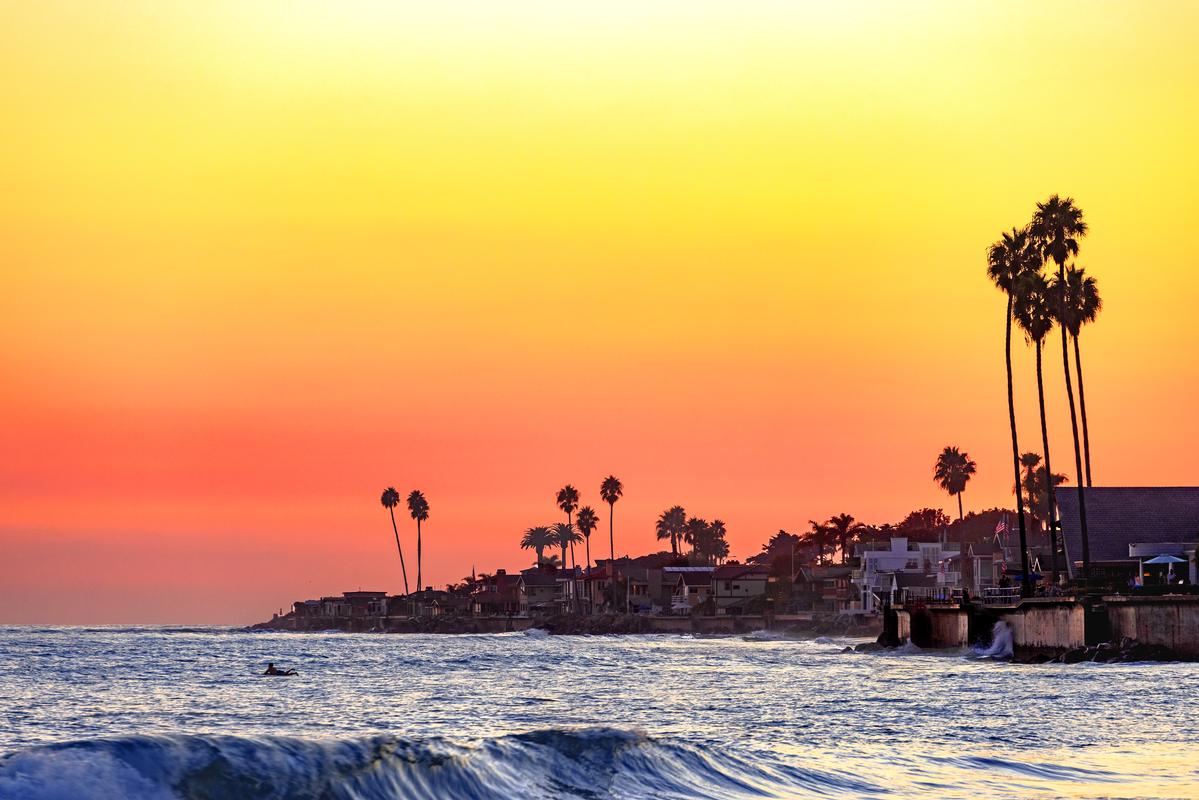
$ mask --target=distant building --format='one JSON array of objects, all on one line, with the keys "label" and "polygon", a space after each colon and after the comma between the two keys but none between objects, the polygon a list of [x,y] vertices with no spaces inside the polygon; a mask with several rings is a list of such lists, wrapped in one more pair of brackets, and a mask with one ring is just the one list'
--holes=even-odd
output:
[{"label": "distant building", "polygon": [[[1196,572],[1196,549],[1199,544],[1199,487],[1094,487],[1083,489],[1086,504],[1092,577],[1105,578],[1118,586],[1137,576],[1139,561],[1159,555],[1171,555],[1186,560],[1178,569],[1193,584],[1199,582]],[[1062,527],[1066,566],[1071,578],[1079,577],[1082,564],[1082,543],[1077,488],[1061,487],[1056,493]]]},{"label": "distant building", "polygon": [[701,603],[705,602],[712,593],[712,577],[715,567],[666,567],[663,571],[666,575],[674,577],[674,587],[671,603],[672,611],[686,613]]},{"label": "distant building", "polygon": [[770,566],[764,565],[725,564],[716,568],[712,576],[712,593],[716,614],[745,614],[751,605],[761,606],[765,597],[770,574]]},{"label": "distant building", "polygon": [[472,613],[477,616],[509,616],[526,615],[528,611],[528,604],[523,575],[508,575],[505,570],[499,569],[493,577],[478,582],[475,592],[471,596],[471,605]]},{"label": "distant building", "polygon": [[[852,572],[852,581],[857,591],[855,611],[876,612],[882,603],[891,599],[892,592],[897,585],[893,577],[897,575],[934,575],[933,585],[958,587],[960,579],[960,561],[952,562],[960,554],[939,542],[914,542],[905,537],[893,537],[886,543],[863,543],[856,548],[860,566]],[[939,573],[940,581],[935,579]]]}]

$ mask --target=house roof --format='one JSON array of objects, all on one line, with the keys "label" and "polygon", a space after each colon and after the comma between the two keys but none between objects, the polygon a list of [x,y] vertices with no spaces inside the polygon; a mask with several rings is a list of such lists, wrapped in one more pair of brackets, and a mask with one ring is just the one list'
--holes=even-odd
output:
[{"label": "house roof", "polygon": [[899,572],[893,574],[897,588],[932,587],[937,585],[937,577],[934,575],[927,575],[916,573],[907,573]]},{"label": "house roof", "polygon": [[718,580],[767,580],[771,571],[769,566],[741,564],[731,564],[718,567],[714,573],[714,578]]},{"label": "house roof", "polygon": [[534,572],[522,575],[526,586],[555,587],[558,582],[558,577],[554,574],[543,572]]},{"label": "house roof", "polygon": [[[1128,544],[1134,543],[1199,542],[1199,487],[1096,487],[1083,489],[1086,506],[1091,561],[1129,562]],[[1072,577],[1075,573],[1074,562],[1082,560],[1081,532],[1077,489],[1064,487],[1056,492],[1056,500],[1059,507],[1068,568]]]},{"label": "house roof", "polygon": [[704,571],[706,572],[689,572],[679,573],[679,581],[688,586],[707,586],[711,584],[712,572]]}]

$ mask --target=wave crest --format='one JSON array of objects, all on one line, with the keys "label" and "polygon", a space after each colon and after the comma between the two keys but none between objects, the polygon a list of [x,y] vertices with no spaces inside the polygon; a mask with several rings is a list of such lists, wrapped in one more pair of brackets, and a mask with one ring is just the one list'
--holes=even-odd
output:
[{"label": "wave crest", "polygon": [[258,800],[369,800],[387,798],[509,797],[518,796],[598,798],[603,797],[778,797],[831,789],[873,791],[876,787],[771,762],[658,741],[641,733],[605,728],[573,730],[552,729],[495,738],[471,746],[440,739],[411,740],[388,736],[326,741],[276,737],[193,736],[175,735],[95,739],[33,748],[0,758],[0,798],[28,800],[207,800],[247,798]]}]

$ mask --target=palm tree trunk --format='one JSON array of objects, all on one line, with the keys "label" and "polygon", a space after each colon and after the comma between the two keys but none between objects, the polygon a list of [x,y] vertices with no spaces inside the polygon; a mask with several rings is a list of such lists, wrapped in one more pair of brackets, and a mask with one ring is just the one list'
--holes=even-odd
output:
[{"label": "palm tree trunk", "polygon": [[590,581],[590,562],[589,539],[589,535],[585,537],[586,555],[586,580],[585,584],[588,590],[589,612],[594,611],[594,604],[591,597],[591,591],[592,585]]},{"label": "palm tree trunk", "polygon": [[405,591],[406,596],[409,592],[406,574],[406,568],[398,535],[398,528],[395,521],[394,513],[394,509],[389,508],[393,525],[393,530],[395,534],[395,538],[402,568]]},{"label": "palm tree trunk", "polygon": [[418,534],[417,541],[417,551],[418,561],[417,565],[418,569],[417,578],[417,592],[420,593],[422,589],[421,569],[422,557],[421,524],[418,518],[417,523]]},{"label": "palm tree trunk", "polygon": [[616,576],[614,564],[615,557],[614,552],[614,502],[610,502],[610,557],[609,570],[610,574],[609,585],[609,590],[611,595],[610,602],[611,609],[615,611],[616,605]]},{"label": "palm tree trunk", "polygon": [[1020,471],[1020,459],[1014,403],[1014,397],[1011,355],[1011,336],[1013,299],[1009,291],[1007,304],[1005,346],[1008,405],[1013,453],[1013,458],[1021,556],[1022,586],[1021,591],[1024,596],[1031,595],[1025,517]]},{"label": "palm tree trunk", "polygon": [[1070,372],[1067,333],[1063,326],[1061,334],[1064,374],[1070,413],[1073,437],[1079,506],[1079,518],[1082,548],[1082,558],[1083,562],[1082,575],[1085,588],[1089,588],[1090,561],[1089,537],[1086,512],[1084,478],[1078,424],[1074,401],[1072,381]]},{"label": "palm tree trunk", "polygon": [[1092,485],[1090,452],[1089,447],[1089,429],[1085,401],[1085,396],[1078,337],[1076,334],[1073,338],[1076,374],[1078,378],[1079,403],[1082,425],[1086,484],[1089,489]]},{"label": "palm tree trunk", "polygon": [[1048,436],[1043,385],[1042,358],[1042,341],[1037,341],[1036,346],[1036,370],[1041,431],[1045,462],[1047,511],[1051,548],[1051,575],[1052,585],[1056,586],[1058,582],[1055,488],[1051,466],[1049,440]]},{"label": "palm tree trunk", "polygon": [[959,522],[963,522],[964,518],[962,498],[962,493],[958,491],[957,496],[959,507]]}]

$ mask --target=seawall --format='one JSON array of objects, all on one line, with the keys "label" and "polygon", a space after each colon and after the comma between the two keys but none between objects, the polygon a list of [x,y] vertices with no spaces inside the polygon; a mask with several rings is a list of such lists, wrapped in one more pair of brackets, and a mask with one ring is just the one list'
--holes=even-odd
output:
[{"label": "seawall", "polygon": [[1147,645],[1168,648],[1181,657],[1199,659],[1199,597],[1178,595],[1155,597],[1110,596],[1083,601],[1055,598],[1028,598],[1010,606],[917,606],[896,608],[887,632],[900,642],[910,641],[920,647],[959,648],[971,645],[987,638],[995,622],[1004,621],[1012,632],[1013,646],[1017,652],[1059,655],[1069,650],[1128,639]]}]

